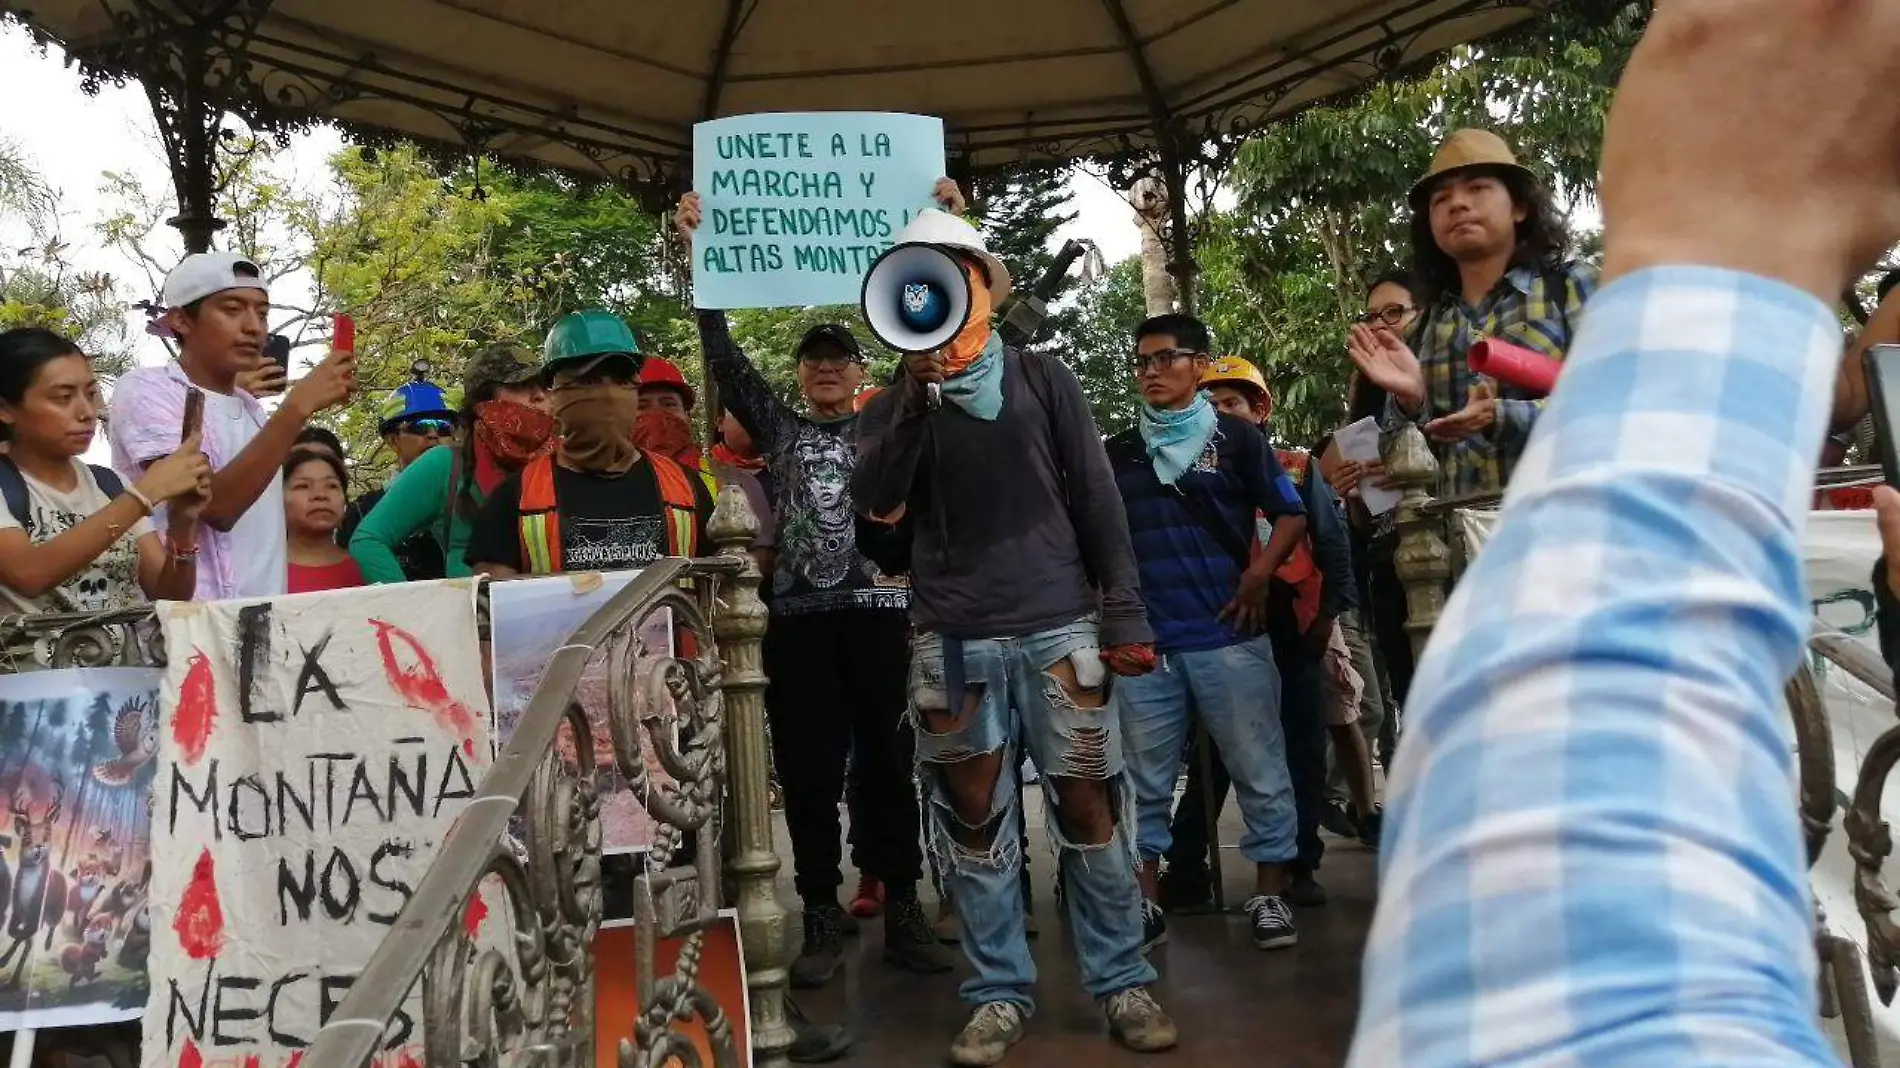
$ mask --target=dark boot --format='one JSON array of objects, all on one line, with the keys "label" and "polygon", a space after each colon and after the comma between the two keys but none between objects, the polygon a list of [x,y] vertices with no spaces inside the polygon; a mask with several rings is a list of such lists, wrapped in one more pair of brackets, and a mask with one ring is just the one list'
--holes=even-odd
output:
[{"label": "dark boot", "polygon": [[804,913],[804,939],[800,954],[789,968],[789,984],[796,989],[809,989],[821,987],[830,981],[841,966],[844,910],[834,902],[826,904],[808,905]]},{"label": "dark boot", "polygon": [[884,960],[892,966],[918,974],[938,974],[952,970],[953,962],[950,952],[944,948],[918,900],[913,892],[888,899],[885,907],[884,928],[885,935]]}]

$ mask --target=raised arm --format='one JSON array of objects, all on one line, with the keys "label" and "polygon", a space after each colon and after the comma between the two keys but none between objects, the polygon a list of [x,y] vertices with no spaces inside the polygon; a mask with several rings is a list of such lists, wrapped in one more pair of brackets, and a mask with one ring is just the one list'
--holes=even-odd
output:
[{"label": "raised arm", "polygon": [[769,384],[731,336],[727,318],[723,311],[700,309],[696,315],[704,358],[719,387],[721,402],[731,411],[762,453],[769,453],[794,432],[795,415],[775,394]]}]

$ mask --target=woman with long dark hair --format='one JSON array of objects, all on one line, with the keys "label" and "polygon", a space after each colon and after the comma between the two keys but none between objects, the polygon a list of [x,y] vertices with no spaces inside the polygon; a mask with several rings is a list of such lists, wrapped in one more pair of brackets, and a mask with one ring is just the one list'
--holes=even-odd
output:
[{"label": "woman with long dark hair", "polygon": [[444,550],[445,572],[449,578],[473,574],[464,557],[472,525],[489,493],[553,445],[555,426],[540,376],[540,363],[525,346],[497,342],[471,356],[463,379],[464,395],[458,416],[459,440],[436,447],[415,460],[388,485],[383,498],[358,526],[348,546],[370,584],[406,581],[394,548],[418,532],[431,532]]},{"label": "woman with long dark hair", "polygon": [[[96,612],[134,606],[152,599],[190,600],[196,583],[196,519],[209,499],[211,471],[194,435],[152,464],[128,487],[108,469],[92,467],[80,459],[94,441],[103,407],[96,378],[86,355],[75,343],[50,330],[20,327],[0,334],[0,437],[8,446],[0,465],[7,503],[0,510],[0,613]],[[166,536],[159,535],[152,518],[165,505]]]}]

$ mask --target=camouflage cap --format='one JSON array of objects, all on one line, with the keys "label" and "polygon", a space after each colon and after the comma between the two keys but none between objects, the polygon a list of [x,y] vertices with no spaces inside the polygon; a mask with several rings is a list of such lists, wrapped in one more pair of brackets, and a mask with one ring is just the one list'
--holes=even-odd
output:
[{"label": "camouflage cap", "polygon": [[491,383],[513,385],[538,379],[542,365],[536,354],[523,345],[512,342],[498,342],[483,346],[467,359],[463,376],[464,395],[472,394],[480,385]]}]

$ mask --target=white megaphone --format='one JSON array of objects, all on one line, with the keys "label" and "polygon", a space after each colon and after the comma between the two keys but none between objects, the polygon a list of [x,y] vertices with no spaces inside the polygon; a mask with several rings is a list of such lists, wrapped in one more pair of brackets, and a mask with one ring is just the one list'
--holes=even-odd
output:
[{"label": "white megaphone", "polygon": [[[981,262],[986,272],[992,309],[1000,306],[1011,290],[1008,268],[987,250],[978,231],[966,221],[937,209],[923,209],[894,238],[894,244],[875,261],[865,275],[860,304],[867,324],[880,343],[906,355],[936,350],[955,338],[965,327],[972,307],[970,284],[959,255]],[[931,407],[940,406],[941,387],[933,382],[927,390]]]}]

